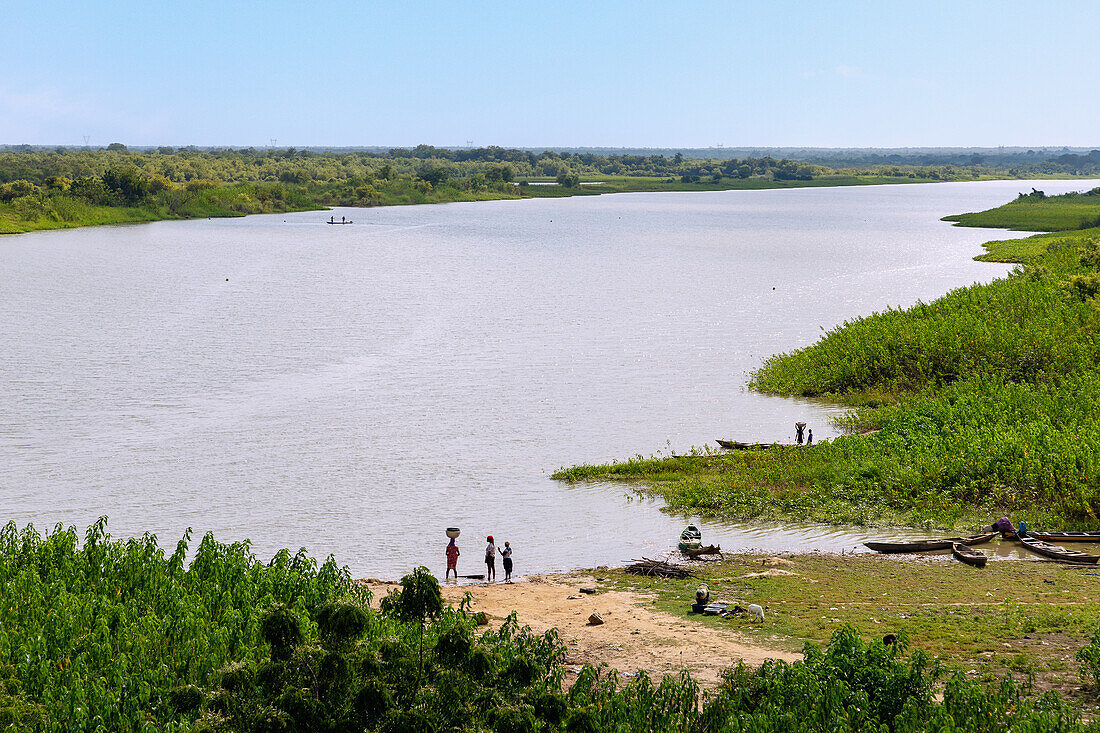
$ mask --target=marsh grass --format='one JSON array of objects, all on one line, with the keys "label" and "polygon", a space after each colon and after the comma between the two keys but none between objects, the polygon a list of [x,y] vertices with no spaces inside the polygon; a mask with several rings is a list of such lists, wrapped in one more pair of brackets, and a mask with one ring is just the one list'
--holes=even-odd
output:
[{"label": "marsh grass", "polygon": [[952,215],[942,218],[962,226],[1011,229],[1009,230],[1048,232],[1078,230],[1100,226],[1100,187],[1084,193],[1072,193],[1059,196],[1044,196],[1041,191],[1035,191],[1031,194],[1022,194],[1015,200],[1000,207],[980,212]]}]

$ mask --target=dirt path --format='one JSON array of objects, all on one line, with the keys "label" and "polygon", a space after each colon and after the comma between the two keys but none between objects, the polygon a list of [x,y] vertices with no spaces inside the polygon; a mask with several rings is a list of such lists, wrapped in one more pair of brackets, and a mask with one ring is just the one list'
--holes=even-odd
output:
[{"label": "dirt path", "polygon": [[[578,591],[582,587],[599,587],[594,578],[583,574],[527,576],[517,583],[478,584],[444,587],[444,597],[449,603],[458,604],[467,591],[472,595],[472,610],[485,612],[493,624],[499,624],[514,610],[520,623],[539,633],[556,627],[568,648],[567,664],[574,674],[585,663],[617,669],[623,674],[645,670],[657,681],[665,673],[676,673],[687,667],[699,683],[714,684],[719,678],[719,672],[742,658],[749,664],[759,664],[767,657],[795,661],[800,655],[779,649],[762,647],[737,633],[736,626],[748,621],[733,620],[729,629],[715,628],[654,610],[649,597],[633,592],[611,591],[586,596]],[[586,625],[592,611],[599,611],[606,623],[596,626]],[[386,594],[386,589],[377,589],[376,598]]]}]

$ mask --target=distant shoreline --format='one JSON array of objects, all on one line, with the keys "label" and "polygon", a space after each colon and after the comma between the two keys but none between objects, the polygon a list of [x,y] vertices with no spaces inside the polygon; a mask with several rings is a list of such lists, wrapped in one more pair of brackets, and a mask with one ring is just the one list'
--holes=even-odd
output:
[{"label": "distant shoreline", "polygon": [[[597,181],[582,181],[575,187],[565,187],[551,181],[531,181],[533,185],[513,184],[506,193],[489,190],[474,193],[454,191],[459,195],[443,196],[430,201],[382,200],[375,204],[347,206],[299,200],[285,208],[265,207],[260,210],[244,211],[225,208],[221,200],[245,185],[229,186],[219,189],[220,197],[211,199],[200,212],[179,214],[160,207],[148,206],[125,207],[67,203],[66,212],[72,214],[72,219],[56,217],[34,220],[14,220],[0,216],[0,234],[16,234],[93,226],[213,218],[232,218],[258,214],[278,214],[311,211],[330,211],[336,208],[360,208],[369,209],[394,206],[546,198],[562,198],[620,193],[704,192],[888,185],[959,182],[920,178],[906,178],[871,174],[822,176],[809,180],[724,179],[720,182],[687,183],[649,177],[623,177],[603,176]],[[1090,176],[1051,175],[1043,178],[1011,178],[991,176],[961,182],[1018,180],[1022,181],[1090,179]]]}]

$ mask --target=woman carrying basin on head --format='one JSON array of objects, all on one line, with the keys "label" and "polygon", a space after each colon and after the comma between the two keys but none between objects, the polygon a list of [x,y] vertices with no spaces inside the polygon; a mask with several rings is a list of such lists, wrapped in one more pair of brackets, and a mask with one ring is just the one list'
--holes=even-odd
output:
[{"label": "woman carrying basin on head", "polygon": [[456,538],[452,537],[446,549],[446,554],[447,568],[445,576],[445,580],[449,578],[450,574],[454,572],[455,579],[457,582],[457,560],[460,554],[459,549],[456,544]]}]

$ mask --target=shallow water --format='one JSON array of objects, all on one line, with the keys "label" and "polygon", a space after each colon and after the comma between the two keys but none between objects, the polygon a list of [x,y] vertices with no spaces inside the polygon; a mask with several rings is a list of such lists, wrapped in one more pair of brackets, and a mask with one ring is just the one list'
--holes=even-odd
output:
[{"label": "shallow water", "polygon": [[[939,295],[954,287],[1001,276],[1008,267],[972,262],[983,241],[1013,234],[950,227],[939,216],[999,205],[1034,182],[952,184],[605,196],[370,209],[80,229],[0,237],[0,484],[5,518],[46,528],[58,522],[84,527],[105,513],[116,537],[152,530],[170,547],[188,525],[226,541],[248,537],[263,559],[285,546],[336,557],[356,574],[394,577],[422,562],[442,573],[445,526],[461,526],[462,571],[477,572],[484,535],[513,542],[517,571],[530,572],[609,564],[668,551],[688,518],[671,516],[619,484],[566,485],[548,479],[559,466],[690,449],[716,439],[792,440],[795,420],[806,420],[819,440],[832,436],[833,407],[746,392],[746,376],[770,354],[805,346],[845,319]],[[701,522],[705,540],[730,548],[850,550],[874,530]],[[1043,182],[1048,193],[1089,188],[1096,182]],[[325,226],[331,214],[355,220],[354,226]]]}]

